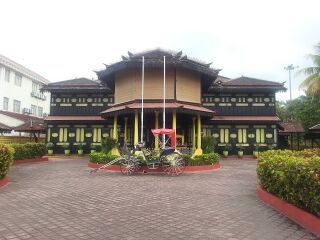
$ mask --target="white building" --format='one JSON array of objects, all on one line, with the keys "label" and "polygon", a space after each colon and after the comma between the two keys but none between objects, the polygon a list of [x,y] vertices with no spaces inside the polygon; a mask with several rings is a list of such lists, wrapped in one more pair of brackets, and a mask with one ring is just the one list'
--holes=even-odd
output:
[{"label": "white building", "polygon": [[48,115],[49,113],[50,96],[49,93],[41,93],[40,89],[44,84],[48,84],[50,82],[47,79],[21,65],[2,55],[0,55],[0,110],[8,111],[17,113],[26,114],[32,115],[38,117],[42,117]]},{"label": "white building", "polygon": [[[43,85],[50,83],[47,79],[8,58],[0,54],[0,124],[2,129],[13,129],[31,120],[35,121],[39,121],[49,114],[50,104],[50,93],[41,93],[40,90]],[[22,134],[12,131],[10,135],[20,135]],[[22,135],[27,136],[27,133]]]}]

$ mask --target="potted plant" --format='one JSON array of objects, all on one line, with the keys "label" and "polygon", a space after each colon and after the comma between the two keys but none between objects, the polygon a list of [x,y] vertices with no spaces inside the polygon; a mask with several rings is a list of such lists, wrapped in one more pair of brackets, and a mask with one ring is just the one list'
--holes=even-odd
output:
[{"label": "potted plant", "polygon": [[244,152],[243,151],[244,147],[242,146],[238,146],[238,157],[241,158],[243,157]]},{"label": "potted plant", "polygon": [[253,156],[257,158],[259,154],[260,145],[258,144],[256,144],[255,149],[253,152]]},{"label": "potted plant", "polygon": [[64,143],[63,142],[62,147],[64,150],[64,154],[66,155],[70,155],[70,150],[69,143]]},{"label": "potted plant", "polygon": [[84,143],[79,143],[77,146],[77,152],[79,156],[83,155],[83,147]]},{"label": "potted plant", "polygon": [[92,153],[96,152],[97,146],[93,143],[91,143],[90,148],[90,153]]},{"label": "potted plant", "polygon": [[48,142],[46,145],[47,151],[48,151],[48,155],[53,155],[53,150],[54,144],[52,142]]},{"label": "potted plant", "polygon": [[227,143],[226,144],[224,147],[223,154],[224,157],[228,157],[230,149],[231,149],[231,144]]}]

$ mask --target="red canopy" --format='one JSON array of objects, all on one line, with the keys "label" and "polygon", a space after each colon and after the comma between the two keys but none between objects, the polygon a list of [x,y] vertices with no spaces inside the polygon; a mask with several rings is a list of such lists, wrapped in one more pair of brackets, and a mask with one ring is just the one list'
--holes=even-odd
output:
[{"label": "red canopy", "polygon": [[176,136],[175,131],[174,129],[170,129],[163,128],[159,129],[153,129],[151,130],[154,136],[155,135],[162,135],[160,134],[170,135],[171,137],[171,143],[172,147],[176,147]]}]

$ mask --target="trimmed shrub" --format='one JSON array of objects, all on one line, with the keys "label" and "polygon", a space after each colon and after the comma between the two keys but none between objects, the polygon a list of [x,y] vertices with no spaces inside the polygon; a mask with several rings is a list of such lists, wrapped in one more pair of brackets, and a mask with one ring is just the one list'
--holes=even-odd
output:
[{"label": "trimmed shrub", "polygon": [[[95,163],[104,164],[108,163],[113,160],[117,158],[118,156],[119,158],[119,156],[107,154],[103,152],[92,152],[94,153],[90,153],[89,158],[90,156],[90,162]],[[116,166],[119,163],[115,163]]]},{"label": "trimmed shrub", "polygon": [[9,145],[14,149],[14,160],[18,160],[29,159],[37,157],[40,157],[46,154],[47,152],[47,150],[45,144],[41,143],[27,143],[23,144],[13,144]]},{"label": "trimmed shrub", "polygon": [[191,158],[191,155],[183,155],[184,158],[186,162],[186,165],[191,166],[192,166],[211,165],[219,163],[219,158],[220,158],[219,154],[215,153],[207,153],[209,154],[204,154],[196,156],[193,158]]},{"label": "trimmed shrub", "polygon": [[202,143],[202,145],[203,153],[208,154],[214,152],[216,144],[217,144],[217,141],[215,137],[211,136],[206,136],[208,137],[203,137],[201,141]]},{"label": "trimmed shrub", "polygon": [[320,217],[320,159],[318,150],[291,151],[287,150],[270,150],[259,154],[258,160],[257,171],[258,176],[261,186],[267,191],[296,206],[312,213]]},{"label": "trimmed shrub", "polygon": [[6,145],[0,144],[0,179],[3,179],[7,174],[11,165],[13,162],[13,157],[14,151],[11,147]]}]

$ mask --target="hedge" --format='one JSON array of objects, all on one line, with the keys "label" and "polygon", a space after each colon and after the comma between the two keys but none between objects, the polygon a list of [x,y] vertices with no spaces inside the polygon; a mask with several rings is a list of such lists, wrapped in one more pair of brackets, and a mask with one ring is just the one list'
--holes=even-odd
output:
[{"label": "hedge", "polygon": [[[103,152],[92,152],[94,153],[90,153],[89,158],[90,158],[90,162],[95,163],[104,164],[108,163],[113,160],[117,158],[118,157],[120,156],[107,154]],[[119,164],[120,163],[115,163],[115,165]]]},{"label": "hedge", "polygon": [[8,145],[11,146],[14,150],[14,160],[18,160],[29,159],[37,157],[40,157],[46,154],[48,152],[44,143],[26,143],[24,144],[12,144]]},{"label": "hedge", "polygon": [[257,171],[258,176],[261,186],[267,191],[294,205],[320,217],[320,150],[291,151],[287,150],[270,150],[259,154],[258,160]]},{"label": "hedge", "polygon": [[6,145],[0,144],[0,180],[4,178],[7,174],[11,165],[13,162],[13,157],[14,151],[11,147]]},{"label": "hedge", "polygon": [[192,158],[192,155],[188,154],[184,154],[182,155],[186,163],[186,165],[191,166],[192,166],[211,165],[219,163],[219,158],[220,158],[219,154],[215,153],[211,152],[213,153],[204,154],[196,156]]}]

